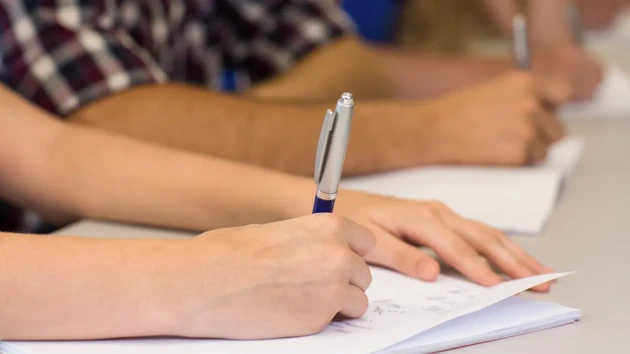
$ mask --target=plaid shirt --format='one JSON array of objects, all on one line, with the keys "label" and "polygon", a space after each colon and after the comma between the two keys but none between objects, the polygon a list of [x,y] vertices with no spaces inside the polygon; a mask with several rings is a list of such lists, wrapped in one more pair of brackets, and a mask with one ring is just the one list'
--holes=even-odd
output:
[{"label": "plaid shirt", "polygon": [[91,101],[137,85],[175,81],[201,85],[217,90],[239,91],[291,68],[297,60],[316,48],[350,30],[351,23],[334,0],[23,0],[0,0],[0,56],[5,70],[0,75],[0,80],[26,98],[51,112],[63,116]]},{"label": "plaid shirt", "polygon": [[[53,113],[63,116],[93,100],[139,85],[175,81],[201,85],[217,90],[234,91],[244,90],[252,84],[272,77],[292,67],[296,61],[316,48],[345,33],[351,28],[350,22],[334,0],[16,0],[0,0],[0,80],[26,98]],[[20,211],[0,202],[0,230],[32,231],[37,224]]]}]

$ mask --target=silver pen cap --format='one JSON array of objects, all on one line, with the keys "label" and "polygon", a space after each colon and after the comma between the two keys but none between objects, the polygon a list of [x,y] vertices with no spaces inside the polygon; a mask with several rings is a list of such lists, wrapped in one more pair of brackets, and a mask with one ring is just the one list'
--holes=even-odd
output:
[{"label": "silver pen cap", "polygon": [[349,93],[344,93],[338,101],[334,113],[330,110],[327,112],[322,129],[318,146],[316,161],[314,181],[318,184],[318,191],[324,193],[332,195],[337,192],[342,173],[349,139],[352,120],[354,104],[353,95]]}]

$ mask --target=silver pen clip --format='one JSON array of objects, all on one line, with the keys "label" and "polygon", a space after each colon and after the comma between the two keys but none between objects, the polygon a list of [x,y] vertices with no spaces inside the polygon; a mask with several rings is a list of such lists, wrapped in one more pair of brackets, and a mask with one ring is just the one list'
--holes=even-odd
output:
[{"label": "silver pen clip", "polygon": [[334,132],[334,128],[336,120],[337,113],[332,111],[333,110],[328,109],[326,113],[319,139],[317,150],[314,176],[314,180],[317,185],[320,182],[324,172],[326,165],[327,157],[330,146],[331,138]]}]

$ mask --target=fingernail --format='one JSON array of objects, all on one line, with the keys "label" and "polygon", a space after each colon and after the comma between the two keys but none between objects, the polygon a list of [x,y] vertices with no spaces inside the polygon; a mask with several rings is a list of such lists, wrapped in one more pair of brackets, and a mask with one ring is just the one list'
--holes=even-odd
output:
[{"label": "fingernail", "polygon": [[435,281],[438,276],[440,271],[439,266],[436,262],[428,262],[420,262],[417,267],[417,273],[420,278],[427,281]]}]

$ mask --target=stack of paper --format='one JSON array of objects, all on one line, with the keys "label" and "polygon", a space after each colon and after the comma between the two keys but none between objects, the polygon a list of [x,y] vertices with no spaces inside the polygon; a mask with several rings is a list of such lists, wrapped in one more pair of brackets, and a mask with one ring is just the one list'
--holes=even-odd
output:
[{"label": "stack of paper", "polygon": [[607,65],[605,68],[604,78],[592,101],[577,103],[572,103],[567,105],[561,109],[559,114],[561,118],[565,119],[580,118],[630,118],[630,76],[615,66]]},{"label": "stack of paper", "polygon": [[387,349],[382,353],[393,354],[405,354],[432,353],[506,338],[533,332],[574,322],[580,318],[581,314],[579,310],[551,303],[513,296],[489,307],[445,323]]},{"label": "stack of paper", "polygon": [[444,166],[412,169],[343,180],[341,187],[405,199],[420,200],[439,200],[447,204],[456,212],[468,218],[481,221],[503,230],[521,233],[538,233],[543,229],[554,208],[563,178],[572,172],[580,158],[583,150],[583,142],[575,137],[563,141],[552,148],[546,162],[538,166],[525,168],[497,168]]},{"label": "stack of paper", "polygon": [[224,354],[256,353],[261,354],[336,354],[398,353],[402,350],[414,349],[413,353],[447,349],[529,332],[576,321],[580,316],[579,311],[552,304],[510,297],[538,284],[558,278],[566,274],[548,274],[503,283],[491,288],[484,288],[453,277],[441,276],[435,283],[427,283],[412,279],[387,270],[373,267],[373,282],[368,291],[370,305],[367,313],[359,319],[334,322],[321,333],[306,337],[251,341],[171,339],[138,339],[83,342],[0,342],[0,349],[10,354],[170,354],[174,353],[191,354],[219,353]]}]

